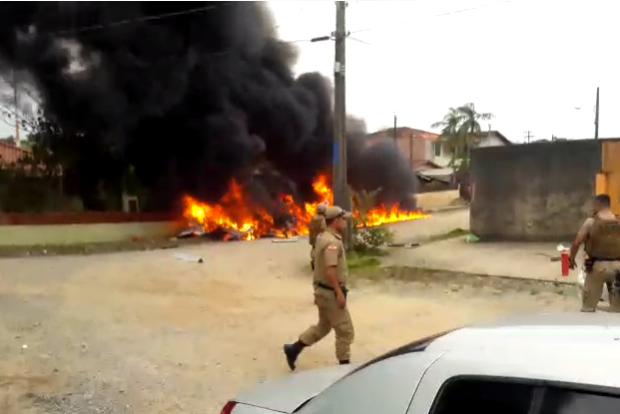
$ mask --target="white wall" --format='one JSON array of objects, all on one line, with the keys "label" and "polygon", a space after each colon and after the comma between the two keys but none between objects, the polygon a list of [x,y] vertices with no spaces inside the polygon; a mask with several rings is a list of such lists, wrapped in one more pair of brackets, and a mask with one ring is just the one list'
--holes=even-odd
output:
[{"label": "white wall", "polygon": [[135,222],[133,223],[104,223],[57,225],[0,225],[0,246],[60,245],[113,242],[131,240],[135,238],[155,238],[168,237],[174,235],[179,231],[183,224],[175,222]]},{"label": "white wall", "polygon": [[447,153],[443,147],[442,145],[441,151],[441,155],[437,156],[436,157],[434,149],[432,146],[432,157],[428,158],[430,159],[436,164],[443,167],[447,167],[449,164],[451,160],[451,155]]},{"label": "white wall", "polygon": [[490,135],[485,136],[480,142],[478,146],[479,147],[505,146],[507,144],[506,143],[494,134],[490,134]]}]

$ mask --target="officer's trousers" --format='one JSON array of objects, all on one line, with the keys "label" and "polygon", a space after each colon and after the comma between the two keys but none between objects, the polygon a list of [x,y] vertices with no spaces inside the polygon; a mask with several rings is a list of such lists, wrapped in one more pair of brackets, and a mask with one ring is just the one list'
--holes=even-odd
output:
[{"label": "officer's trousers", "polygon": [[[582,312],[594,312],[601,297],[605,283],[613,285],[616,281],[616,277],[620,277],[620,261],[596,261],[593,266],[591,271],[587,273],[584,288],[582,302]],[[612,288],[610,294],[610,310],[616,312],[620,312],[620,292],[616,291]]]},{"label": "officer's trousers", "polygon": [[317,342],[326,336],[334,328],[336,338],[335,339],[336,356],[339,361],[346,361],[350,360],[350,348],[354,338],[354,329],[351,317],[347,307],[341,309],[337,303],[334,292],[325,289],[317,288],[315,294],[315,301],[318,311],[318,323],[308,329],[300,335],[300,341],[309,346]]}]

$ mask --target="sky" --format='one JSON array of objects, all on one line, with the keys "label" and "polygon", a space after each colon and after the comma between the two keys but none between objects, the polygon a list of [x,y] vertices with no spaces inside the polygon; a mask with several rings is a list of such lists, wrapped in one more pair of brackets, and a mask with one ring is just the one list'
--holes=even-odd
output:
[{"label": "sky", "polygon": [[[351,34],[347,41],[347,112],[365,120],[370,131],[392,126],[395,113],[399,125],[428,130],[451,108],[473,101],[478,111],[493,113],[490,128],[498,130],[514,142],[523,142],[527,130],[537,139],[548,139],[553,135],[566,138],[588,138],[593,136],[596,86],[600,86],[600,137],[620,137],[620,58],[618,51],[617,15],[620,11],[620,4],[613,0],[460,0],[356,1],[348,2],[347,27]],[[295,43],[299,57],[294,68],[296,74],[313,71],[332,77],[334,58],[334,41],[309,42],[309,38],[331,34],[335,25],[335,6],[333,1],[269,1],[280,38]],[[12,129],[0,121],[0,137],[10,134]],[[485,121],[482,125],[486,130],[489,126]]]},{"label": "sky", "polygon": [[[421,0],[383,1],[349,1],[347,9],[347,29],[352,33],[347,41],[347,112],[364,119],[370,131],[392,126],[395,113],[399,125],[428,130],[451,108],[473,101],[478,111],[492,113],[495,117],[481,126],[498,130],[514,142],[523,142],[528,129],[535,139],[549,139],[553,135],[564,138],[593,138],[596,87],[600,85],[600,137],[620,137],[620,80],[617,23],[620,4],[612,0]],[[334,41],[309,43],[309,38],[331,34],[335,25],[335,6],[333,1],[269,1],[281,39],[295,41],[298,51],[295,73],[318,71],[331,78],[334,59]]]}]

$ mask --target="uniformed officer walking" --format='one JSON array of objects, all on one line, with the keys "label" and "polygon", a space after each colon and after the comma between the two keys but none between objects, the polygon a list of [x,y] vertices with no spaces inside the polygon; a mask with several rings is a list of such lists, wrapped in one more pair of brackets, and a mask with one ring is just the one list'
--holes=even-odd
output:
[{"label": "uniformed officer walking", "polygon": [[350,360],[350,347],[354,338],[354,327],[347,306],[347,277],[348,271],[346,259],[346,254],[342,239],[350,214],[339,207],[334,206],[325,208],[326,230],[317,237],[315,248],[313,285],[315,303],[318,310],[318,323],[301,334],[298,341],[292,344],[284,345],[284,351],[289,367],[294,371],[296,361],[299,355],[305,347],[310,346],[322,339],[334,328],[336,338],[335,344],[336,356],[340,364],[348,364]]},{"label": "uniformed officer walking", "polygon": [[317,211],[315,215],[311,220],[309,226],[309,242],[311,246],[310,259],[311,257],[311,267],[314,271],[314,252],[317,238],[319,234],[323,232],[326,228],[325,217],[325,211],[328,205],[322,203],[317,206]]},{"label": "uniformed officer walking", "polygon": [[586,277],[582,301],[582,312],[594,312],[601,297],[604,285],[608,285],[610,305],[612,311],[620,312],[620,222],[610,209],[610,199],[608,195],[597,195],[593,203],[593,215],[584,222],[577,235],[571,247],[570,258],[570,265],[573,270],[576,266],[575,259],[581,245],[585,243],[585,250],[588,256],[586,263]]}]

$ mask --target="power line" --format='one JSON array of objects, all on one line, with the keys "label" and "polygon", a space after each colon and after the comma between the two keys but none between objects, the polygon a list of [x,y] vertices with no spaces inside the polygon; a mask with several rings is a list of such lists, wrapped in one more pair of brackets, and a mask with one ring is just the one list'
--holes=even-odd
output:
[{"label": "power line", "polygon": [[206,12],[224,6],[228,6],[234,4],[234,2],[224,3],[216,5],[204,6],[182,11],[159,14],[160,15],[152,15],[133,18],[116,21],[107,23],[62,30],[48,33],[50,35],[72,34],[106,29],[119,26],[133,23],[157,20],[184,15]]}]

